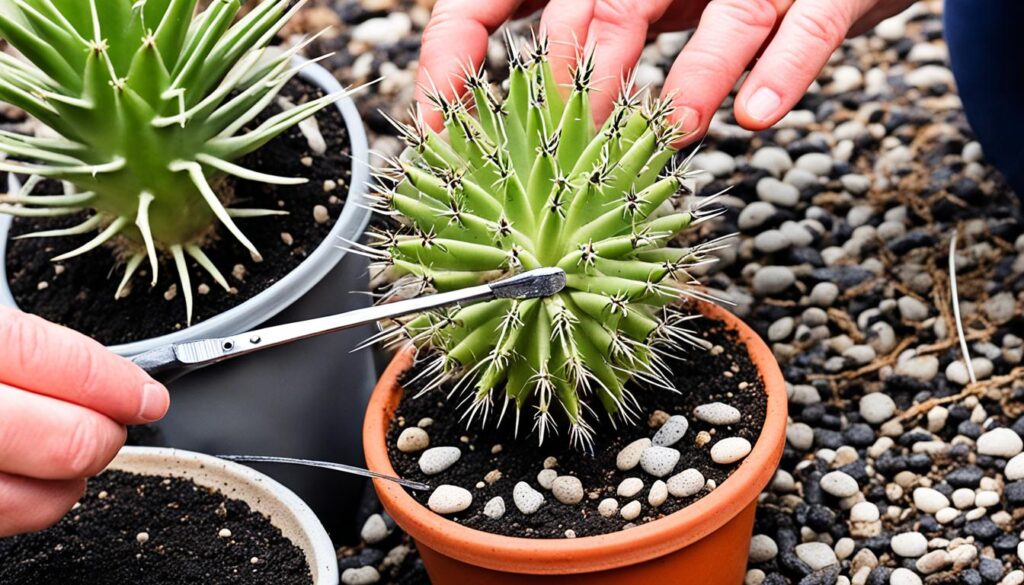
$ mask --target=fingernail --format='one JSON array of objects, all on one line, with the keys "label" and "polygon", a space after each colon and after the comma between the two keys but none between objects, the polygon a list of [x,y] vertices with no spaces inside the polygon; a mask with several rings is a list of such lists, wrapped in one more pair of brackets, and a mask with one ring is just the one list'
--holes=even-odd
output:
[{"label": "fingernail", "polygon": [[781,97],[773,90],[767,87],[761,87],[747,100],[746,107],[750,116],[758,120],[766,120],[771,118],[777,111],[781,104]]},{"label": "fingernail", "polygon": [[155,383],[148,383],[143,386],[141,406],[138,417],[148,422],[152,422],[161,419],[169,408],[169,395],[167,390],[162,385]]},{"label": "fingernail", "polygon": [[693,108],[683,106],[679,109],[677,118],[680,129],[684,134],[688,136],[697,132],[700,127],[700,114]]}]

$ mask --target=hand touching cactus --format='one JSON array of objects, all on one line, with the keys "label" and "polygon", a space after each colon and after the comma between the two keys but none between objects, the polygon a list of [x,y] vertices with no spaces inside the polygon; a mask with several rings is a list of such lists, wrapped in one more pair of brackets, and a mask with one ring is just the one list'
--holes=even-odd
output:
[{"label": "hand touching cactus", "polygon": [[510,41],[510,73],[507,99],[499,102],[480,72],[466,72],[475,118],[464,101],[447,101],[434,91],[432,99],[445,118],[446,139],[419,126],[399,126],[410,150],[384,173],[374,207],[405,226],[398,233],[377,233],[375,245],[359,249],[402,277],[393,286],[442,291],[492,280],[510,272],[548,266],[559,266],[567,272],[567,290],[550,299],[521,301],[499,300],[417,318],[379,336],[384,340],[406,332],[418,344],[440,350],[439,357],[425,368],[432,389],[447,380],[457,380],[456,390],[465,393],[468,419],[514,408],[517,424],[522,410],[531,409],[540,441],[555,428],[555,415],[568,421],[571,441],[586,444],[592,440],[588,401],[594,396],[608,413],[627,419],[636,414],[635,401],[625,386],[630,378],[673,390],[665,360],[691,339],[681,325],[685,318],[665,307],[690,290],[686,269],[705,260],[714,243],[689,249],[668,246],[683,230],[713,215],[702,211],[678,212],[670,201],[686,192],[687,166],[672,163],[679,131],[667,121],[671,108],[667,101],[642,101],[626,87],[604,127],[595,129],[588,104],[593,64],[590,59],[579,62],[566,100],[552,78],[545,40],[535,42],[528,56],[521,56]]},{"label": "hand touching cactus", "polygon": [[[0,131],[0,151],[9,157],[0,163],[0,170],[32,176],[19,194],[0,195],[0,213],[31,217],[67,215],[90,209],[95,212],[80,226],[25,235],[31,237],[76,235],[99,231],[87,244],[53,258],[60,261],[88,252],[120,235],[129,243],[126,268],[117,297],[147,256],[156,285],[159,252],[173,256],[191,322],[192,296],[185,256],[190,256],[227,290],[229,284],[201,249],[218,221],[259,260],[259,253],[235,223],[235,219],[282,213],[274,210],[230,208],[214,188],[219,177],[227,175],[279,185],[297,185],[306,179],[273,176],[240,167],[233,162],[340,98],[342,94],[327,95],[272,116],[249,133],[237,133],[272,102],[280,90],[298,71],[291,59],[306,43],[271,57],[265,47],[304,2],[289,8],[290,0],[263,0],[232,25],[241,0],[211,0],[209,8],[193,17],[198,0],[0,0],[0,34],[25,56],[26,62],[0,53],[0,98],[21,108],[57,133],[58,137],[35,137]],[[65,194],[32,195],[41,177],[65,182]]]}]

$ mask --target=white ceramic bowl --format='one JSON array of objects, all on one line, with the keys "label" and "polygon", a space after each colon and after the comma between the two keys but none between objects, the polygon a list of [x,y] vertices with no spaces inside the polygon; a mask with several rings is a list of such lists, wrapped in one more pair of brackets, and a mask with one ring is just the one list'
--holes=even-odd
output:
[{"label": "white ceramic bowl", "polygon": [[[371,213],[365,200],[369,179],[369,150],[365,130],[354,102],[346,97],[336,103],[344,119],[351,144],[352,164],[349,192],[340,217],[324,240],[301,264],[274,284],[248,300],[224,312],[184,329],[157,337],[109,347],[113,352],[130,357],[161,346],[204,338],[229,336],[251,329],[274,316],[300,298],[333,269],[347,252],[341,247],[342,239],[355,241],[360,238],[369,221]],[[0,214],[0,304],[17,308],[8,283],[5,267],[7,233],[11,222],[11,216]],[[309,64],[298,74],[302,79],[318,86],[326,93],[340,91],[342,87],[329,71],[316,64]],[[15,175],[9,175],[9,192],[18,190]],[[76,261],[89,261],[87,256]],[[305,62],[297,57],[296,64]]]},{"label": "white ceramic bowl", "polygon": [[188,479],[200,486],[214,489],[233,499],[244,501],[255,511],[268,517],[273,525],[281,530],[282,534],[303,551],[311,572],[314,585],[337,585],[339,581],[336,553],[328,534],[312,510],[289,489],[267,476],[245,466],[200,453],[174,449],[143,447],[123,447],[108,468],[137,474]]}]

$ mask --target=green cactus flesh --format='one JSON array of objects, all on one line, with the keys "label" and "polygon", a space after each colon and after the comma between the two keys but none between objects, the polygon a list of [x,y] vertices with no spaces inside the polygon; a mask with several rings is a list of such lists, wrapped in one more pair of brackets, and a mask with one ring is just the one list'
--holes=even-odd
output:
[{"label": "green cactus flesh", "polygon": [[627,83],[607,123],[596,129],[588,104],[593,61],[580,61],[564,100],[547,61],[545,41],[539,40],[523,55],[510,47],[511,63],[507,99],[499,102],[480,71],[466,71],[467,98],[447,101],[434,90],[430,97],[444,116],[446,138],[419,125],[398,125],[409,147],[405,155],[382,171],[373,206],[404,226],[393,233],[377,233],[371,246],[357,246],[395,276],[394,288],[443,291],[485,282],[521,270],[557,266],[567,271],[567,289],[544,300],[497,300],[415,318],[379,337],[387,340],[404,333],[439,356],[423,370],[432,380],[427,389],[452,379],[470,421],[514,409],[517,428],[521,411],[532,411],[533,426],[542,442],[565,419],[572,442],[590,443],[593,432],[590,402],[595,401],[615,419],[631,419],[637,406],[626,385],[631,378],[664,389],[673,389],[665,359],[677,353],[680,345],[694,340],[682,326],[686,318],[666,307],[683,294],[695,294],[687,268],[704,261],[716,242],[691,248],[669,247],[681,232],[712,215],[703,209],[680,212],[671,200],[687,193],[688,161],[673,163],[679,131],[670,121],[670,101],[640,100]]},{"label": "green cactus flesh", "polygon": [[[218,221],[259,260],[259,253],[235,223],[235,219],[282,213],[274,210],[229,208],[214,190],[219,178],[228,175],[279,185],[297,185],[306,179],[271,176],[232,163],[338,99],[341,93],[318,98],[270,117],[250,132],[238,132],[265,109],[300,68],[292,60],[305,43],[283,52],[266,51],[267,45],[302,4],[284,0],[262,0],[236,22],[241,0],[213,0],[206,10],[196,13],[196,0],[0,0],[0,34],[24,56],[23,60],[0,54],[0,99],[20,107],[54,132],[56,136],[38,137],[0,131],[1,170],[31,176],[20,192],[0,196],[0,213],[33,217],[72,214],[91,209],[94,213],[82,224],[69,229],[34,233],[24,237],[59,236],[98,232],[87,244],[53,258],[60,261],[92,250],[120,235],[131,247],[119,295],[140,264],[148,258],[156,284],[160,252],[172,256],[184,291],[189,321],[193,304],[184,257],[190,256],[226,289],[228,284],[200,247]],[[32,193],[42,177],[64,182],[64,194],[40,195]]]}]

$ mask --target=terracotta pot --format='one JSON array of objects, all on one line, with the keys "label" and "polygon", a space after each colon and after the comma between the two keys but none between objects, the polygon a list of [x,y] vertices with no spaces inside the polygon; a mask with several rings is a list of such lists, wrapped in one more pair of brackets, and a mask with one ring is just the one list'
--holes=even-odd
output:
[{"label": "terracotta pot", "polygon": [[[725,482],[694,504],[658,520],[622,532],[574,539],[532,539],[503,536],[472,529],[435,514],[393,483],[374,479],[374,486],[386,511],[415,541],[434,585],[486,583],[490,585],[519,584],[530,582],[567,584],[684,583],[688,585],[740,585],[743,581],[758,495],[771,479],[783,452],[787,415],[787,395],[781,371],[769,348],[752,330],[732,314],[714,305],[701,305],[700,310],[709,319],[719,321],[739,334],[764,382],[768,396],[766,420],[760,436],[749,455]],[[387,453],[386,433],[403,392],[397,380],[412,364],[413,351],[409,348],[397,354],[379,381],[370,400],[363,429],[365,456],[370,469],[387,474],[395,474]]]}]

